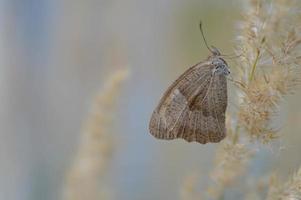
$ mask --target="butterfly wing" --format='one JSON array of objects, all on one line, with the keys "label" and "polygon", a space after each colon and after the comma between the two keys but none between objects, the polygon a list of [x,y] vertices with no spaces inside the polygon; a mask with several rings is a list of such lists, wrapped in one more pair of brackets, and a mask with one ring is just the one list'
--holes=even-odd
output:
[{"label": "butterfly wing", "polygon": [[225,137],[225,113],[227,105],[227,91],[226,78],[222,75],[217,75],[212,73],[214,66],[210,61],[199,63],[189,69],[176,80],[166,91],[152,115],[149,126],[150,133],[157,138],[170,140],[168,139],[182,138],[189,142],[194,141],[204,144],[210,142],[218,142]]}]

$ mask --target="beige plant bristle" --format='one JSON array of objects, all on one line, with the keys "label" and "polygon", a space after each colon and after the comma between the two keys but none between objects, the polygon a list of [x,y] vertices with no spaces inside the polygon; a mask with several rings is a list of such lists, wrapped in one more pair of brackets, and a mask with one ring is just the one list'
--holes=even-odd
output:
[{"label": "beige plant bristle", "polygon": [[297,200],[301,199],[301,167],[298,172],[288,181],[284,183],[281,182],[276,176],[272,176],[270,181],[270,185],[268,194],[266,199],[269,200]]},{"label": "beige plant bristle", "polygon": [[301,13],[296,9],[298,6],[294,0],[280,0],[276,1],[258,0],[250,0],[246,10],[244,21],[241,22],[240,27],[241,33],[238,37],[238,47],[237,51],[240,56],[238,64],[239,80],[243,86],[239,93],[240,98],[239,100],[238,125],[253,139],[266,143],[277,137],[278,129],[271,126],[271,121],[277,112],[277,108],[282,98],[286,95],[291,93],[300,80],[300,67],[301,59],[299,54],[301,41],[301,20],[300,22]]},{"label": "beige plant bristle", "polygon": [[114,113],[115,104],[123,82],[127,78],[129,71],[125,69],[115,72],[105,83],[104,87],[94,101],[91,111],[84,124],[81,135],[79,147],[73,163],[67,173],[63,197],[64,200],[84,200],[82,199],[91,200],[108,199],[106,196],[106,191],[102,190],[101,184],[101,177],[104,173],[110,157],[112,148],[111,131],[110,131],[112,124],[112,113]]},{"label": "beige plant bristle", "polygon": [[237,142],[235,138],[227,137],[221,144],[217,150],[215,159],[214,168],[211,173],[211,179],[213,180],[214,184],[208,188],[208,195],[213,199],[219,199],[223,196],[225,188],[234,184],[237,178],[242,175],[245,171],[248,163],[252,155],[252,151],[245,145]]}]

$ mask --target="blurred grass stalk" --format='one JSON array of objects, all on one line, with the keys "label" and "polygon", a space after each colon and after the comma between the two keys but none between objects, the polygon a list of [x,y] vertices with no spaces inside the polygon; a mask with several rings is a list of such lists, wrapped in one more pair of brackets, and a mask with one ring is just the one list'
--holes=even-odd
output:
[{"label": "blurred grass stalk", "polygon": [[[226,188],[235,184],[240,187],[237,183],[239,177],[243,175],[248,175],[246,170],[251,157],[255,152],[253,143],[269,144],[279,137],[279,129],[272,127],[274,117],[282,100],[286,95],[291,94],[299,83],[301,78],[300,73],[301,57],[300,53],[301,35],[301,11],[298,1],[290,0],[277,0],[273,1],[265,0],[249,0],[243,2],[245,8],[243,12],[243,19],[239,25],[239,34],[237,37],[237,55],[240,55],[237,64],[237,76],[234,78],[239,81],[238,92],[238,112],[232,116],[228,116],[227,129],[228,136],[220,145],[217,151],[214,167],[211,174],[212,184],[208,187],[207,198],[220,200],[225,198],[225,192]],[[267,196],[260,199],[276,200],[301,199],[301,167],[299,172],[293,177],[291,181],[285,184],[271,182],[269,192]]]},{"label": "blurred grass stalk", "polygon": [[198,193],[197,186],[198,180],[199,178],[197,174],[192,174],[186,177],[185,177],[184,181],[183,181],[180,193],[181,200],[200,200],[200,194]]},{"label": "blurred grass stalk", "polygon": [[103,189],[101,180],[110,159],[112,147],[113,147],[110,133],[112,124],[114,110],[116,101],[118,98],[123,81],[127,78],[129,71],[124,69],[117,71],[110,77],[108,79],[103,89],[95,99],[89,115],[87,118],[82,130],[79,147],[74,161],[67,174],[63,197],[64,200],[93,200],[108,199],[107,193]]}]

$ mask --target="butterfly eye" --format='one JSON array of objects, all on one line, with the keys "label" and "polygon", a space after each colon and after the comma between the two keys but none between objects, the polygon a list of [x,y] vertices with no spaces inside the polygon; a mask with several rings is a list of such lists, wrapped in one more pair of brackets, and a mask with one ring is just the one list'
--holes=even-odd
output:
[{"label": "butterfly eye", "polygon": [[222,71],[221,70],[220,66],[216,66],[213,70],[214,74],[216,72]]}]

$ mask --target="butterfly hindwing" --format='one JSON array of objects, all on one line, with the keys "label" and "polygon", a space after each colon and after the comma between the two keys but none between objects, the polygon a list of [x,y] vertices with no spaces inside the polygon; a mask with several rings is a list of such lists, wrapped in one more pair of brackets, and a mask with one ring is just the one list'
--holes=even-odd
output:
[{"label": "butterfly hindwing", "polygon": [[175,81],[168,89],[165,93],[156,109],[154,111],[151,118],[149,127],[151,134],[160,139],[169,139],[182,138],[190,142],[195,141],[204,144],[210,142],[218,142],[225,137],[225,112],[227,105],[227,91],[226,78],[221,75],[213,74],[212,71],[215,66],[210,61],[206,61],[198,64],[190,68]]}]

